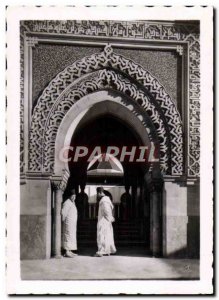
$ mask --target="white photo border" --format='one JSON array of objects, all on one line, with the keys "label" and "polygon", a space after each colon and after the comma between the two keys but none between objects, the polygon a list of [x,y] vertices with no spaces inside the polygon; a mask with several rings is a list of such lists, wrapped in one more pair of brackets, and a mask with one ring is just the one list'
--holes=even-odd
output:
[{"label": "white photo border", "polygon": [[[209,294],[213,292],[212,280],[213,276],[213,270],[212,266],[213,260],[213,169],[213,102],[213,8],[196,6],[190,8],[181,6],[175,7],[147,7],[141,6],[127,7],[123,6],[111,7],[100,6],[96,7],[68,7],[60,6],[50,7],[12,6],[7,8],[7,101],[8,105],[7,112],[7,154],[8,158],[7,169],[7,283],[7,293],[12,294],[80,294],[92,295],[103,294],[117,294],[122,293],[131,295],[142,294]],[[200,187],[200,230],[201,234],[200,243],[200,280],[183,281],[175,280],[139,280],[109,281],[83,281],[36,281],[25,281],[20,278],[20,251],[19,247],[20,227],[20,185],[19,156],[20,146],[19,142],[20,84],[20,20],[44,20],[64,20],[68,19],[83,20],[158,20],[200,20],[201,62],[201,153],[200,164],[201,168]]]}]

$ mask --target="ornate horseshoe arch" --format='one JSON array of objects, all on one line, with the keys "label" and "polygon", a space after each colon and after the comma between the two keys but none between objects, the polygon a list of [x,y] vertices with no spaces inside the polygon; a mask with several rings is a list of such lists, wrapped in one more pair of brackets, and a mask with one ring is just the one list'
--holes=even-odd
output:
[{"label": "ornate horseshoe arch", "polygon": [[[180,116],[174,104],[162,85],[150,73],[134,62],[120,55],[115,54],[108,44],[103,52],[86,57],[76,62],[57,75],[49,84],[39,99],[34,109],[31,126],[29,150],[29,169],[32,171],[49,172],[53,172],[53,161],[55,142],[58,127],[70,107],[84,96],[102,89],[111,89],[119,92],[132,99],[132,102],[143,108],[145,112],[149,115],[156,130],[160,145],[160,157],[161,169],[164,174],[181,175],[183,171],[183,151],[182,124]],[[170,154],[171,165],[169,168],[168,159],[168,150]]]},{"label": "ornate horseshoe arch", "polygon": [[[59,154],[63,147],[68,147],[70,143],[75,131],[83,118],[90,117],[89,113],[90,109],[95,108],[95,117],[103,115],[107,112],[112,116],[120,119],[125,124],[133,129],[141,142],[143,146],[148,146],[152,141],[158,152],[156,157],[159,157],[159,141],[155,129],[149,117],[147,118],[145,114],[143,116],[141,109],[131,104],[128,98],[127,102],[123,95],[119,94],[117,95],[114,90],[113,93],[109,90],[102,90],[83,96],[78,103],[71,105],[68,111],[65,115],[60,124],[57,125],[56,139],[54,152],[50,152],[50,157],[44,161],[48,163],[45,167],[54,166],[54,174],[62,174],[62,170],[66,170],[69,171],[68,163],[63,163],[59,158]],[[154,165],[152,161],[148,165],[142,166],[142,170],[152,170]],[[104,111],[98,111],[99,104],[104,105]],[[92,119],[94,116],[94,111],[92,114]]]}]

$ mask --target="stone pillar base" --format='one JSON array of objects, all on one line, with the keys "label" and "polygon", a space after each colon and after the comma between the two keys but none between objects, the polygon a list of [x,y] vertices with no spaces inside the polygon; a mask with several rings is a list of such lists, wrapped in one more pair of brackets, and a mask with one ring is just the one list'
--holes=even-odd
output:
[{"label": "stone pillar base", "polygon": [[173,182],[165,182],[164,186],[163,199],[163,252],[165,257],[187,257],[187,225],[188,221],[187,212],[187,187],[178,184]]}]

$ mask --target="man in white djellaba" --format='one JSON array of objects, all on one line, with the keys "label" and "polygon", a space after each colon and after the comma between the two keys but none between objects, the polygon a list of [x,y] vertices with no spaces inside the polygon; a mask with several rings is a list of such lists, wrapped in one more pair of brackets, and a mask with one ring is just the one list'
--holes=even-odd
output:
[{"label": "man in white djellaba", "polygon": [[62,220],[62,226],[63,224],[62,231],[62,246],[65,251],[65,252],[64,256],[72,258],[76,256],[77,254],[72,252],[72,251],[77,250],[77,241],[76,237],[77,227],[77,220],[78,216],[77,209],[75,203],[76,196],[75,191],[76,190],[72,190],[70,198],[66,200],[63,204],[62,211],[61,210]]},{"label": "man in white djellaba", "polygon": [[97,190],[97,196],[101,199],[99,202],[98,216],[97,231],[97,241],[98,251],[97,251],[95,256],[100,257],[104,255],[109,255],[117,252],[116,251],[114,241],[113,228],[112,224],[115,220],[113,216],[113,205],[109,197],[104,194],[104,190],[103,187],[98,187]]}]

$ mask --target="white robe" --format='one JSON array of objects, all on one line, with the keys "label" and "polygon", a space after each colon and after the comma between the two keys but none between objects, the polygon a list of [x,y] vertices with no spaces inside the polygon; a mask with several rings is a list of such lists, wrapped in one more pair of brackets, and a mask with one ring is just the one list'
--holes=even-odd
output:
[{"label": "white robe", "polygon": [[63,224],[62,237],[62,245],[65,250],[77,250],[77,241],[76,237],[77,227],[77,209],[74,201],[73,203],[69,198],[64,203],[61,211]]},{"label": "white robe", "polygon": [[114,221],[113,212],[113,205],[109,197],[105,196],[100,200],[99,205],[98,215],[97,232],[97,243],[98,249],[97,254],[101,254],[101,255],[105,254],[109,255],[111,253],[115,253],[116,251],[114,240],[112,222]]}]

